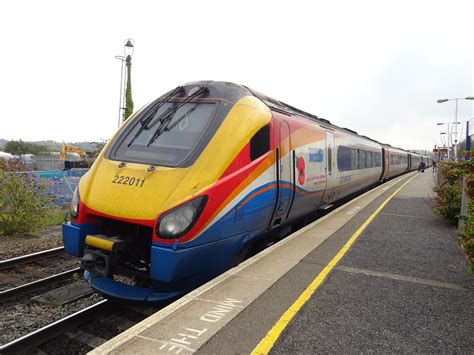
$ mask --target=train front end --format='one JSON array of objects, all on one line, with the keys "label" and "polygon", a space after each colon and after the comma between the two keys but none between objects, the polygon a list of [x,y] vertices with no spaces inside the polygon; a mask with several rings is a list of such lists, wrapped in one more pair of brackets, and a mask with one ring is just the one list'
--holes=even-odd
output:
[{"label": "train front end", "polygon": [[94,289],[108,298],[131,301],[159,303],[170,301],[233,265],[232,256],[248,235],[232,233],[224,227],[209,234],[210,225],[215,222],[217,214],[228,206],[230,196],[243,187],[241,183],[258,164],[270,167],[270,160],[263,158],[253,164],[241,156],[251,137],[271,122],[271,114],[267,107],[241,86],[222,82],[200,82],[178,87],[145,107],[128,119],[106,146],[90,170],[81,180],[74,194],[71,206],[71,222],[63,224],[63,239],[66,252],[81,258],[81,266],[85,271],[84,276]]}]

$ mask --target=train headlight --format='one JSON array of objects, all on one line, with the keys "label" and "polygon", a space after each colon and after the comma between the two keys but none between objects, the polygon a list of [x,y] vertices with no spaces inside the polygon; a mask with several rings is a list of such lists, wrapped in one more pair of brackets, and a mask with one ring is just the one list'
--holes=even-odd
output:
[{"label": "train headlight", "polygon": [[79,196],[78,187],[75,188],[77,189],[75,189],[71,203],[70,209],[70,213],[73,219],[78,217],[79,209],[79,203],[80,199]]},{"label": "train headlight", "polygon": [[159,238],[168,239],[172,239],[177,238],[190,230],[198,219],[207,201],[207,196],[204,196],[197,198],[168,212],[161,217],[157,223],[156,232]]}]

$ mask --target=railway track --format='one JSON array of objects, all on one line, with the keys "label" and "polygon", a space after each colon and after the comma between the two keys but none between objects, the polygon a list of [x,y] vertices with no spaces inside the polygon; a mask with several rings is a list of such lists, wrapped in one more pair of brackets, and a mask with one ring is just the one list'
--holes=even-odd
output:
[{"label": "railway track", "polygon": [[88,321],[100,312],[104,311],[109,305],[109,301],[104,300],[75,313],[23,336],[4,345],[0,346],[0,354],[14,354],[23,353],[40,345]]},{"label": "railway track", "polygon": [[49,285],[57,283],[69,279],[76,273],[80,272],[81,269],[79,267],[54,275],[37,280],[16,287],[10,288],[0,292],[0,302],[10,298],[12,298],[24,293],[31,292],[35,291]]},{"label": "railway track", "polygon": [[[69,270],[65,270],[63,266],[57,268],[63,268],[63,271],[57,272],[55,271],[57,260],[51,260],[60,256],[59,264],[64,264],[63,256],[69,259],[65,253],[63,247],[60,247],[0,261],[0,283],[5,285],[12,286],[0,291],[0,301],[2,301],[28,292],[32,292],[51,285],[57,284],[70,278],[76,273],[80,272],[80,268],[75,266],[76,262]],[[45,266],[53,269],[53,273],[42,269]],[[21,276],[25,276],[28,280],[23,280]]]},{"label": "railway track", "polygon": [[16,267],[17,265],[29,263],[45,259],[64,254],[64,247],[59,247],[51,249],[42,251],[34,253],[13,258],[1,261],[0,262],[0,271],[11,268]]},{"label": "railway track", "polygon": [[[0,346],[0,354],[8,354],[27,353],[31,350],[51,341],[60,345],[49,346],[50,352],[57,353],[59,349],[68,349],[74,353],[76,349],[62,339],[70,339],[84,349],[91,349],[99,345],[120,332],[132,326],[137,322],[145,318],[149,314],[143,314],[133,321],[118,315],[110,307],[111,301],[101,300],[93,304],[40,328],[6,343]],[[82,272],[80,267],[74,267],[68,270],[53,274],[44,271],[45,266],[54,271],[61,263],[63,271],[65,259],[70,259],[64,253],[64,249],[62,247],[0,261],[0,284],[15,286],[4,290],[0,291],[0,303],[6,301],[15,308],[22,307],[17,305],[31,303],[30,298],[35,291],[55,289],[68,283],[67,280],[72,280],[73,274]],[[96,331],[87,331],[88,324],[92,324],[98,320],[109,322],[107,328],[117,330],[112,334],[94,334]],[[30,282],[20,279],[26,273],[28,278],[38,278]],[[102,326],[91,327],[100,330]],[[45,351],[40,349],[40,353]]]},{"label": "railway track", "polygon": [[[116,313],[123,314],[123,306],[118,306],[107,300],[102,300],[86,308],[5,344],[0,347],[0,354],[9,354],[28,353],[35,349],[40,353],[67,353],[71,352],[80,353],[84,353],[98,346],[119,333],[129,328],[150,315],[157,310],[150,308],[145,308],[137,311],[137,308],[129,307],[128,310],[142,315],[132,321]],[[101,330],[106,329],[110,330],[112,328],[116,328],[115,332],[104,334]],[[89,326],[89,331],[80,329],[99,321],[100,325]],[[83,351],[79,350],[77,345],[73,346],[69,343],[71,341],[82,346]]]}]

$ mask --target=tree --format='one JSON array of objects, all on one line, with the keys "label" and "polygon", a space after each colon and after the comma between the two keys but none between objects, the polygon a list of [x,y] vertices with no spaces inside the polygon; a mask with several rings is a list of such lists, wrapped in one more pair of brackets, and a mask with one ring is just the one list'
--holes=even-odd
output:
[{"label": "tree", "polygon": [[20,139],[19,141],[14,140],[8,141],[4,148],[5,152],[15,155],[28,154],[36,154],[34,155],[45,153],[49,151],[46,146],[29,142],[25,142]]},{"label": "tree", "polygon": [[11,153],[9,154],[17,155],[24,154],[24,144],[21,140],[17,141],[13,140],[12,141],[8,141],[4,148],[6,152]]},{"label": "tree", "polygon": [[126,59],[127,75],[126,95],[126,102],[124,116],[124,122],[133,112],[134,106],[132,97],[131,80],[131,57],[129,54]]}]

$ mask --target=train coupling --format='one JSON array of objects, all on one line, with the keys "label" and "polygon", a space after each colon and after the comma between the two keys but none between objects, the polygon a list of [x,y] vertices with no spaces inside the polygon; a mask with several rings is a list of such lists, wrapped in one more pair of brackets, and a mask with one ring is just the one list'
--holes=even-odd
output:
[{"label": "train coupling", "polygon": [[90,272],[97,275],[101,275],[106,276],[110,275],[111,269],[111,265],[110,256],[98,250],[92,250],[85,248],[84,251],[84,255],[81,260],[81,268]]},{"label": "train coupling", "polygon": [[112,251],[120,244],[121,240],[116,237],[108,237],[101,235],[87,235],[85,241],[86,246],[84,249],[84,255],[81,260],[81,268],[90,272],[93,274],[97,275],[110,276],[112,269]]}]

